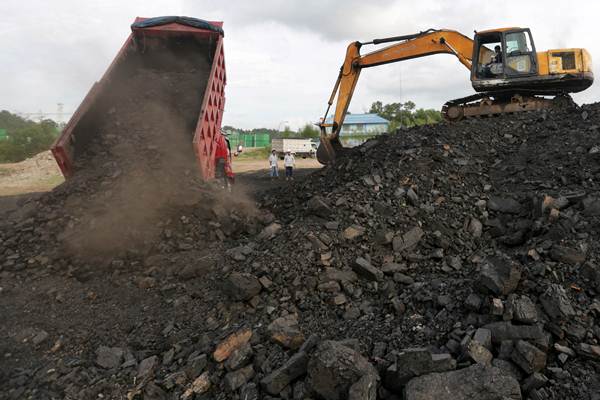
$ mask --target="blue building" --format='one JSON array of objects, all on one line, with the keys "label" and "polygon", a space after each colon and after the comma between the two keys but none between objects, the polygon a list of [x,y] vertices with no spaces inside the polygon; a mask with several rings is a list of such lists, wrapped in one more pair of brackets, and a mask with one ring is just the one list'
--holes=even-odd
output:
[{"label": "blue building", "polygon": [[[389,125],[389,121],[376,114],[347,114],[342,125],[340,136],[374,136],[388,131]],[[332,122],[332,116],[327,119],[328,124]]]}]

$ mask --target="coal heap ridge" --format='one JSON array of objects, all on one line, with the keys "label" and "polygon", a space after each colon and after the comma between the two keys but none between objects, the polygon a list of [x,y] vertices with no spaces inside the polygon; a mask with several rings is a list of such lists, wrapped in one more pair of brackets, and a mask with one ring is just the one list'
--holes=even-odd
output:
[{"label": "coal heap ridge", "polygon": [[[378,370],[379,399],[405,393],[406,399],[438,398],[435,377],[428,397],[408,385],[413,377],[476,365],[497,368],[520,383],[520,393],[510,398],[587,398],[597,392],[600,331],[600,277],[598,236],[600,225],[600,104],[594,104],[575,110],[521,114],[420,127],[373,139],[300,183],[265,194],[262,204],[276,215],[275,227],[235,269],[274,283],[259,296],[257,315],[265,307],[260,322],[266,326],[279,315],[296,315],[301,331],[324,339],[354,342]],[[309,366],[306,387],[324,398],[342,398],[323,394],[312,380]],[[474,375],[474,380],[491,372],[487,370]],[[482,388],[474,384],[471,394]],[[444,359],[444,367],[435,366]]]},{"label": "coal heap ridge", "polygon": [[[50,393],[82,398],[105,396],[151,399],[305,399],[436,399],[449,396],[458,399],[598,399],[600,376],[600,256],[598,238],[600,223],[600,103],[575,109],[521,114],[418,127],[373,139],[307,178],[262,194],[258,199],[262,210],[250,215],[229,212],[222,201],[192,204],[174,223],[161,226],[160,240],[152,252],[113,258],[112,290],[146,290],[138,297],[146,313],[110,316],[128,325],[103,335],[93,330],[83,352],[47,353],[41,370],[53,372],[47,376],[30,369],[4,372],[10,393]],[[20,257],[12,257],[0,272],[25,281],[36,274]],[[31,242],[31,221],[10,228],[20,241],[2,238],[12,249]],[[210,242],[208,251],[195,245],[202,236]],[[54,260],[50,262],[66,268],[74,260]]]}]

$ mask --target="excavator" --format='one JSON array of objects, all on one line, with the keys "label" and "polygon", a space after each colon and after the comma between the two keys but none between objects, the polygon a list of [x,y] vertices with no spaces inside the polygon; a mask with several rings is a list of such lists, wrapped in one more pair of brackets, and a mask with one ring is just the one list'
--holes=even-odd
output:
[{"label": "excavator", "polygon": [[[583,91],[593,84],[591,56],[585,49],[579,48],[560,49],[537,52],[530,29],[526,28],[511,27],[476,32],[473,39],[453,30],[431,29],[414,34],[377,39],[367,42],[353,42],[347,48],[345,59],[330,97],[325,115],[319,124],[321,132],[321,142],[317,152],[317,158],[323,164],[333,163],[343,151],[339,138],[342,125],[362,69],[437,54],[452,54],[470,71],[471,82],[476,94],[446,102],[441,109],[445,120],[456,121],[466,118],[545,109],[567,106],[574,103],[568,94]],[[360,51],[364,45],[378,45],[386,43],[395,43],[361,56]],[[328,120],[328,113],[337,95],[337,101],[333,117]]]}]

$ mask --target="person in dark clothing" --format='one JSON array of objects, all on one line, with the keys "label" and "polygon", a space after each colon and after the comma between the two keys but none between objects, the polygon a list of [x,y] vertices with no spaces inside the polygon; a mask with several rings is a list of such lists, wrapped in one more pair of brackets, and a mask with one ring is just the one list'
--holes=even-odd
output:
[{"label": "person in dark clothing", "polygon": [[498,45],[496,45],[494,49],[495,53],[492,57],[491,62],[494,63],[500,63],[500,65],[503,61],[503,55],[501,49],[502,48]]}]

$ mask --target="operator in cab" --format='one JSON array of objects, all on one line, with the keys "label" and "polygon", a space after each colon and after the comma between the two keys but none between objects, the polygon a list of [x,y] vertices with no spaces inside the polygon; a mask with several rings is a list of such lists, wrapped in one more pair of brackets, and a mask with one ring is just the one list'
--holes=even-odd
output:
[{"label": "operator in cab", "polygon": [[494,54],[491,58],[491,63],[497,63],[502,64],[503,61],[501,47],[498,45],[496,45],[494,49]]},{"label": "operator in cab", "polygon": [[500,45],[496,45],[494,48],[494,53],[491,55],[489,63],[484,66],[485,77],[492,78],[503,74],[503,55],[502,50]]}]

